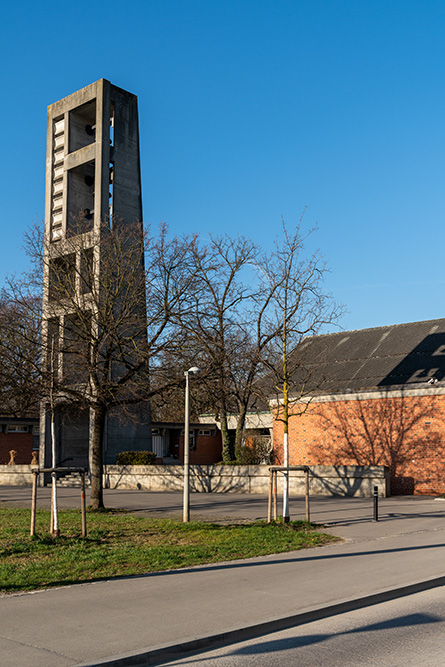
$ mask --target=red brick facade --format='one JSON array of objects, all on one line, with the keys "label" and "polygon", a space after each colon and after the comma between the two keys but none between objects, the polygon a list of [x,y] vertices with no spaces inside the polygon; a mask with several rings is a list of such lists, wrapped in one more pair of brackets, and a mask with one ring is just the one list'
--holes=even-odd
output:
[{"label": "red brick facade", "polygon": [[[289,425],[289,460],[291,465],[314,464],[339,465],[387,465],[391,472],[391,494],[445,494],[445,396],[424,391],[402,396],[395,392],[388,392],[385,396],[368,394],[362,397],[349,395],[343,400],[325,398],[310,402],[303,414],[300,406],[294,409]],[[283,464],[283,423],[274,418],[273,443],[276,462]]]},{"label": "red brick facade", "polygon": [[31,463],[33,447],[33,435],[30,433],[4,433],[0,432],[0,465],[8,464],[10,460],[10,450],[15,450],[17,454],[14,462],[19,465]]},{"label": "red brick facade", "polygon": [[[209,465],[220,462],[222,459],[222,444],[221,433],[218,429],[214,429],[211,435],[196,434],[195,447],[190,449],[189,454],[189,460],[190,464],[203,465]],[[179,460],[183,462],[184,450],[183,443],[185,438],[181,434],[179,441]]]}]

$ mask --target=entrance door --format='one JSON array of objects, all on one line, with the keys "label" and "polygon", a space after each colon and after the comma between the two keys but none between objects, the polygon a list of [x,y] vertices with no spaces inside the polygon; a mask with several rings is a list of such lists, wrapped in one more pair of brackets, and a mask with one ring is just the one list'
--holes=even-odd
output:
[{"label": "entrance door", "polygon": [[160,434],[152,434],[152,449],[156,456],[162,458],[164,455],[164,451],[163,436]]}]

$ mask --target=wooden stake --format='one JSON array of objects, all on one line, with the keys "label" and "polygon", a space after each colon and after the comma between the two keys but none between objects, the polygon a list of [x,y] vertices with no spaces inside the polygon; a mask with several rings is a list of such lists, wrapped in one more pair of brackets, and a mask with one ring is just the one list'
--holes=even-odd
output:
[{"label": "wooden stake", "polygon": [[32,496],[31,515],[31,519],[30,536],[34,536],[35,534],[36,511],[37,493],[37,483],[38,471],[33,471],[33,477]]},{"label": "wooden stake", "polygon": [[51,491],[51,504],[50,515],[51,513],[50,520],[50,534],[53,535],[54,522],[53,503],[53,494]]},{"label": "wooden stake", "polygon": [[86,512],[85,489],[85,474],[84,470],[81,474],[81,502],[82,524],[82,537],[87,537]]}]

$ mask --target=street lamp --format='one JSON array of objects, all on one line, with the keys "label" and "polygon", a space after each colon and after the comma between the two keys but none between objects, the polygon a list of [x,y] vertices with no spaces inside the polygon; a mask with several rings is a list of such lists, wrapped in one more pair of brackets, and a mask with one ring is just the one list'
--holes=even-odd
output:
[{"label": "street lamp", "polygon": [[192,367],[183,373],[186,379],[185,392],[185,417],[184,440],[184,474],[183,507],[183,522],[189,522],[190,516],[190,497],[189,474],[189,374],[195,375],[200,373],[200,369],[196,367]]}]

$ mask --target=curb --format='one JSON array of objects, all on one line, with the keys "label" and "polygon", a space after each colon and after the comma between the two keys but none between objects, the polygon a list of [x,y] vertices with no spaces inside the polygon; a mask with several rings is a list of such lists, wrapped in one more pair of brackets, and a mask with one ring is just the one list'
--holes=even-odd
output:
[{"label": "curb", "polygon": [[388,589],[372,594],[358,598],[348,599],[332,605],[319,607],[293,615],[221,633],[193,639],[172,645],[163,645],[142,651],[112,657],[98,661],[79,664],[74,667],[149,667],[189,656],[204,649],[208,650],[252,639],[336,615],[425,591],[445,585],[445,575],[395,588]]}]

